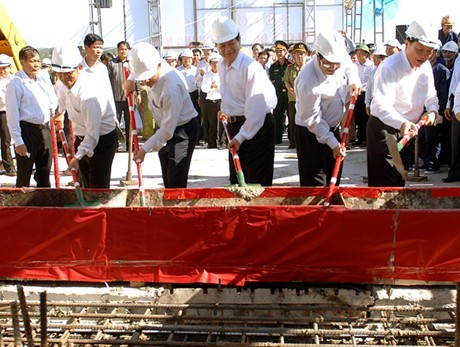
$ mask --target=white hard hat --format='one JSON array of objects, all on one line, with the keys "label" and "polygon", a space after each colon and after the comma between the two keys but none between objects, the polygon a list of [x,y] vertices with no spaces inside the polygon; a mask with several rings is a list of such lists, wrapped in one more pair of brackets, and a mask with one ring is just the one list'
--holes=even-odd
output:
[{"label": "white hard hat", "polygon": [[235,22],[231,19],[227,17],[219,17],[212,23],[211,28],[211,36],[213,41],[218,44],[230,41],[234,39],[239,35],[239,31]]},{"label": "white hard hat", "polygon": [[441,49],[441,51],[445,51],[457,53],[459,48],[457,44],[453,41],[449,41],[443,45]]},{"label": "white hard hat", "polygon": [[402,49],[401,46],[400,42],[396,39],[395,38],[393,39],[389,39],[385,44],[385,46],[389,46],[397,48],[400,50]]},{"label": "white hard hat", "polygon": [[133,49],[131,50],[128,58],[130,70],[132,75],[135,80],[146,80],[154,76],[157,70],[160,63],[160,56],[156,48],[150,44],[145,42],[141,42],[134,45]]},{"label": "white hard hat", "polygon": [[385,49],[385,45],[381,44],[383,43],[378,43],[380,44],[375,45],[375,49],[373,53],[374,55],[379,56],[383,56],[387,57],[387,54]]},{"label": "white hard hat", "polygon": [[4,67],[11,66],[13,62],[11,57],[5,54],[0,54],[0,67]]},{"label": "white hard hat", "polygon": [[193,58],[191,57],[193,57],[193,53],[191,49],[187,48],[188,49],[184,49],[180,55],[180,58],[185,57]]},{"label": "white hard hat", "polygon": [[173,51],[166,51],[163,56],[163,59],[167,59],[165,60],[172,59],[177,59],[177,53]]},{"label": "white hard hat", "polygon": [[54,48],[52,55],[52,66],[54,71],[59,72],[69,72],[73,71],[80,65],[82,61],[82,57],[79,50],[77,46],[63,46]]},{"label": "white hard hat", "polygon": [[221,58],[222,57],[218,54],[213,52],[214,53],[211,53],[209,60],[211,62],[218,62]]},{"label": "white hard hat", "polygon": [[406,33],[408,39],[414,39],[423,45],[427,47],[434,48],[440,47],[437,41],[438,36],[436,31],[430,26],[423,26],[419,23],[417,21],[413,21],[408,28],[405,33]]},{"label": "white hard hat", "polygon": [[318,53],[328,61],[332,63],[340,63],[344,61],[349,57],[346,50],[345,43],[343,36],[336,31],[325,31],[319,33],[316,39],[315,44],[316,49]]},{"label": "white hard hat", "polygon": [[52,64],[51,60],[48,58],[44,58],[42,61],[42,66],[51,66]]},{"label": "white hard hat", "polygon": [[205,50],[213,50],[214,48],[214,46],[212,42],[208,41],[206,41],[203,46],[202,49]]}]

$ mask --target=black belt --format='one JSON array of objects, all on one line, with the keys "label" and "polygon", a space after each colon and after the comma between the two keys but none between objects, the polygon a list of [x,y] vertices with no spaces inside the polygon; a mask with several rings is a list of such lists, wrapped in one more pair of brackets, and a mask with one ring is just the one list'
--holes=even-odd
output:
[{"label": "black belt", "polygon": [[216,99],[218,100],[209,100],[212,101],[213,103],[217,103],[221,102],[221,99]]},{"label": "black belt", "polygon": [[37,128],[41,130],[47,128],[49,128],[49,124],[48,122],[41,124],[32,123],[25,121],[20,121],[20,125],[25,126],[33,127]]},{"label": "black belt", "polygon": [[245,121],[245,117],[243,116],[229,116],[227,117],[228,123],[243,123]]}]

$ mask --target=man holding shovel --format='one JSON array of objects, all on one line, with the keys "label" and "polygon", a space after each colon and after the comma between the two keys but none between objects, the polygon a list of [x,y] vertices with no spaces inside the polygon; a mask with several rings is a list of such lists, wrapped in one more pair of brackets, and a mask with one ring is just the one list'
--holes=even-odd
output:
[{"label": "man holding shovel", "polygon": [[[417,133],[417,123],[421,117],[427,120],[425,125],[433,125],[438,114],[438,102],[431,65],[428,60],[437,46],[437,32],[414,21],[407,30],[406,49],[386,59],[379,67],[375,75],[373,97],[371,105],[371,116],[368,123],[367,130],[368,148],[367,152],[368,180],[369,186],[404,186],[404,177],[398,172],[390,155],[386,140],[388,136],[400,137],[412,132]],[[410,166],[415,158],[407,147],[400,151],[405,167]]]},{"label": "man holding shovel", "polygon": [[65,106],[73,125],[75,134],[75,155],[69,163],[69,172],[73,167],[78,171],[82,186],[88,188],[110,188],[111,167],[118,145],[118,137],[116,129],[116,115],[113,107],[111,107],[110,100],[113,96],[104,90],[105,81],[101,81],[98,76],[84,71],[81,64],[81,56],[77,47],[65,46],[54,48],[52,58],[53,68],[57,73],[60,80],[64,86],[61,91]]},{"label": "man holding shovel", "polygon": [[[275,130],[274,118],[270,111],[277,105],[277,99],[275,89],[260,63],[245,55],[241,50],[241,39],[238,27],[232,19],[225,17],[219,17],[211,25],[211,36],[222,58],[218,64],[218,68],[221,84],[221,110],[228,120],[228,132],[232,138],[229,142],[228,147],[233,148],[238,152],[243,172],[248,183],[259,184],[266,186],[272,186],[274,164]],[[236,170],[232,158],[229,158],[230,168],[230,184],[238,184]]]}]

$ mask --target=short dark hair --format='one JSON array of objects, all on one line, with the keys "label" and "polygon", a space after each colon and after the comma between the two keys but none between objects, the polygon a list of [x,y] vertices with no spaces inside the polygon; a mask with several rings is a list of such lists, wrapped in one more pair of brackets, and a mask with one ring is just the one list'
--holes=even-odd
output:
[{"label": "short dark hair", "polygon": [[39,56],[39,51],[33,47],[29,46],[26,46],[22,48],[19,53],[19,59],[22,60],[26,60],[30,57],[34,56],[38,54]]},{"label": "short dark hair", "polygon": [[120,48],[121,45],[125,45],[130,51],[131,47],[130,44],[126,41],[120,41],[117,45],[117,49]]},{"label": "short dark hair", "polygon": [[269,56],[269,53],[267,49],[262,50],[264,51],[259,52],[259,57],[261,55],[265,55]]},{"label": "short dark hair", "polygon": [[254,48],[254,47],[259,46],[260,46],[262,50],[264,50],[264,46],[262,44],[258,43],[254,43],[251,48],[252,51]]},{"label": "short dark hair", "polygon": [[104,43],[104,41],[99,35],[92,33],[88,34],[87,34],[84,39],[84,46],[90,47],[88,46],[90,46],[96,42],[99,42],[97,41]]}]

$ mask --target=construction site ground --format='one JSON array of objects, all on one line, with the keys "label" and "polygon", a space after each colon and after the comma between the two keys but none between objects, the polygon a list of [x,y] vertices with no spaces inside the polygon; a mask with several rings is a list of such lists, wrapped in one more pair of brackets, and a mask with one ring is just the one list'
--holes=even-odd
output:
[{"label": "construction site ground", "polygon": [[[208,149],[204,146],[197,146],[193,155],[189,176],[189,188],[206,187],[223,187],[229,184],[228,151],[224,149]],[[299,181],[296,150],[288,148],[288,141],[285,137],[282,144],[275,146],[275,161],[273,186],[299,186]],[[343,163],[342,186],[368,186],[365,179],[367,175],[366,158],[366,148],[351,147]],[[112,167],[111,188],[121,187],[128,183],[136,183],[137,175],[136,165],[131,161],[131,173],[133,180],[128,178],[128,152],[124,151],[124,146],[120,144],[120,150],[116,155]],[[145,188],[163,188],[160,165],[157,153],[148,153],[142,166]],[[426,174],[420,169],[419,176],[423,178],[408,181],[406,186],[426,186],[430,187],[437,186],[443,187],[454,186],[459,186],[460,182],[444,183],[441,179],[447,176],[448,169],[446,165],[441,167],[441,172]],[[4,175],[4,171],[0,171],[0,186],[5,187],[13,187],[17,178]],[[62,154],[59,157],[59,168],[61,172],[68,167]],[[61,176],[61,186],[65,187],[72,181],[71,176]],[[52,186],[55,186],[54,177],[52,172]],[[35,181],[31,179],[31,186],[35,186]]]}]

